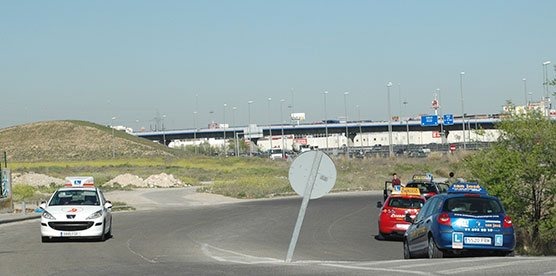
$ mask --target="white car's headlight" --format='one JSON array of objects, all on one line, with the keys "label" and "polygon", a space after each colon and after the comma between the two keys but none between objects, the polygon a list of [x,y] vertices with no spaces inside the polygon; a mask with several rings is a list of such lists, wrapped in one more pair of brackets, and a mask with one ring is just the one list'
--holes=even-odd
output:
[{"label": "white car's headlight", "polygon": [[43,212],[42,217],[46,219],[53,220],[57,219],[51,214],[45,210],[43,210]]},{"label": "white car's headlight", "polygon": [[103,210],[98,210],[100,211],[95,212],[86,218],[86,219],[90,220],[88,219],[95,219],[101,217],[103,214]]}]

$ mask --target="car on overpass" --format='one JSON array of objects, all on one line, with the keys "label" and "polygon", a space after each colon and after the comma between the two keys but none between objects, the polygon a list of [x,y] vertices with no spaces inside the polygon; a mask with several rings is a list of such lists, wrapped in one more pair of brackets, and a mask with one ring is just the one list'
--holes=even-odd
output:
[{"label": "car on overpass", "polygon": [[512,219],[506,213],[501,202],[498,198],[488,195],[487,191],[477,183],[454,183],[449,189],[447,194],[437,195],[429,199],[414,219],[409,214],[403,219],[411,223],[403,238],[404,259],[408,259],[420,256],[432,258],[441,258],[447,255],[492,255],[513,256],[516,242]]}]

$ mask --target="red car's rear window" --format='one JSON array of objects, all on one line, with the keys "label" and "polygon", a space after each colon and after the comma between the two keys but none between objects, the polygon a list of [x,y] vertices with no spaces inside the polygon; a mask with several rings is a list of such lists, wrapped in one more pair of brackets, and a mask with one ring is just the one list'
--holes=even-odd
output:
[{"label": "red car's rear window", "polygon": [[393,197],[389,199],[388,203],[388,207],[399,208],[404,208],[419,209],[423,206],[425,202],[426,201],[421,198],[409,197]]}]

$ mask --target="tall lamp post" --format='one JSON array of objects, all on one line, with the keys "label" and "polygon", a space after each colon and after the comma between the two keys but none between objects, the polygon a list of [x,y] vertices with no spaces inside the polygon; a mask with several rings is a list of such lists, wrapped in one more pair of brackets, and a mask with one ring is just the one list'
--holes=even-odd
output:
[{"label": "tall lamp post", "polygon": [[440,128],[441,129],[440,132],[442,145],[444,145],[446,139],[443,127],[444,126],[444,122],[442,108],[441,92],[440,88],[438,88],[436,89],[436,93],[438,96],[438,102],[439,118],[441,119]]},{"label": "tall lamp post", "polygon": [[112,117],[111,120],[112,120],[111,124],[112,132],[112,158],[115,159],[115,136],[114,125],[114,121],[116,118],[117,117]]},{"label": "tall lamp post", "polygon": [[358,119],[360,134],[360,147],[363,147],[362,140],[363,142],[362,128],[361,124],[361,120],[360,105],[356,105],[356,107],[358,110]]},{"label": "tall lamp post", "polygon": [[165,128],[165,121],[166,115],[163,115],[162,117],[163,119],[162,124],[163,140],[164,145],[166,146]]},{"label": "tall lamp post", "polygon": [[390,101],[390,87],[393,85],[392,82],[388,82],[387,84],[387,88],[388,114],[388,122],[389,144],[389,156],[392,157],[393,155],[392,135],[392,119]]},{"label": "tall lamp post", "polygon": [[194,128],[194,142],[193,140],[194,146],[195,154],[197,154],[197,118],[196,120],[197,115],[197,111],[195,111],[193,112]]},{"label": "tall lamp post", "polygon": [[286,100],[282,99],[280,101],[280,112],[281,130],[281,137],[282,155],[282,159],[284,159],[285,155],[284,138],[284,128],[283,111],[283,104],[285,101]]},{"label": "tall lamp post", "polygon": [[527,94],[527,85],[526,78],[523,78],[522,80],[524,84],[524,91],[525,101],[524,105],[526,106],[528,105]]},{"label": "tall lamp post", "polygon": [[402,84],[398,83],[398,88],[399,104],[399,112],[400,112],[399,114],[400,118],[399,120],[401,121],[402,104],[401,89],[401,85]]},{"label": "tall lamp post", "polygon": [[548,82],[547,67],[550,63],[551,65],[551,61],[547,61],[543,62],[543,85],[545,101],[548,97]]},{"label": "tall lamp post", "polygon": [[267,115],[268,113],[268,121],[269,133],[270,151],[269,153],[272,154],[273,145],[272,144],[272,132],[271,115],[271,102],[272,98],[269,97],[267,100],[268,106]]},{"label": "tall lamp post", "polygon": [[[406,121],[406,129],[407,145],[408,145],[407,150],[409,151],[410,140],[409,135],[409,127],[408,125],[410,117],[408,114],[408,117]],[[405,106],[409,103],[407,101],[403,101],[405,111],[406,109],[407,111],[407,107]]]},{"label": "tall lamp post", "polygon": [[347,105],[347,97],[349,94],[349,92],[344,92],[344,101],[345,113],[345,117],[346,123],[345,121],[346,139],[346,144],[347,156],[349,159],[349,140],[348,123]]},{"label": "tall lamp post", "polygon": [[463,86],[463,77],[465,73],[466,72],[460,72],[460,83],[461,101],[462,114],[462,118],[463,142],[463,149],[466,150],[466,143],[465,124],[465,118],[464,105]]},{"label": "tall lamp post", "polygon": [[248,124],[247,131],[249,143],[249,155],[251,158],[252,152],[252,148],[251,131],[251,127],[250,129],[251,121],[251,115],[250,117],[251,104],[254,102],[250,100],[248,102]]},{"label": "tall lamp post", "polygon": [[235,145],[235,153],[237,157],[239,154],[239,143],[236,135],[235,120],[235,112],[237,108],[238,107],[234,107],[236,106],[232,107],[232,120],[233,134]]},{"label": "tall lamp post", "polygon": [[325,129],[326,143],[326,147],[327,151],[329,147],[328,140],[328,136],[327,113],[327,103],[326,99],[327,97],[328,91],[324,91],[324,113]]},{"label": "tall lamp post", "polygon": [[227,106],[226,102],[223,106],[223,147],[224,155],[227,156],[226,141],[226,110]]}]

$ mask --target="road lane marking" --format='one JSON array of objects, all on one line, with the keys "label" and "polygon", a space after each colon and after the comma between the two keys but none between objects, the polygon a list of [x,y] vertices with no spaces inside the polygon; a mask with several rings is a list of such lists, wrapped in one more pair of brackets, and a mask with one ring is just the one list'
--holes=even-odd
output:
[{"label": "road lane marking", "polygon": [[130,239],[126,241],[127,247],[127,249],[132,253],[137,256],[138,256],[144,260],[150,263],[157,263],[157,261],[149,259],[140,254],[132,249],[131,248],[130,243],[131,239]]},{"label": "road lane marking", "polygon": [[376,271],[391,272],[395,272],[407,274],[426,275],[432,275],[432,273],[430,272],[413,271],[409,270],[394,269],[386,268],[366,267],[354,266],[339,264],[321,264],[324,266],[349,269],[359,270]]},{"label": "road lane marking", "polygon": [[514,266],[518,264],[532,263],[546,261],[549,259],[539,259],[523,260],[519,261],[509,260],[512,258],[508,258],[508,261],[503,263],[488,265],[477,266],[460,268],[454,269],[450,269],[436,272],[438,273],[447,275],[460,273],[474,271],[474,270],[489,269],[501,267],[506,266]]},{"label": "road lane marking", "polygon": [[478,258],[456,259],[451,260],[441,259],[428,259],[431,261],[423,263],[422,263],[397,266],[397,268],[411,268],[427,266],[434,265],[440,265],[454,263],[475,262],[482,261],[497,260],[497,259],[501,260],[505,257],[490,257],[484,258]]},{"label": "road lane marking", "polygon": [[[205,243],[201,245],[202,252],[207,256],[218,261],[223,262],[230,262],[244,264],[265,264],[280,263],[284,263],[284,260],[275,259],[275,258],[253,256],[237,252],[216,247],[210,245]],[[224,253],[229,254],[228,256],[218,256],[212,253],[210,249]]]}]

